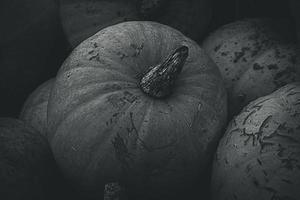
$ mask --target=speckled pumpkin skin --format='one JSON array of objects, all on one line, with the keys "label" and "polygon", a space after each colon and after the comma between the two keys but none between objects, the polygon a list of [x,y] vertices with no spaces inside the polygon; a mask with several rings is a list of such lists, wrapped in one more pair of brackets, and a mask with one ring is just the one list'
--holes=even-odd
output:
[{"label": "speckled pumpkin skin", "polygon": [[262,97],[250,103],[238,116],[233,119],[219,145],[214,162],[212,181],[212,190],[213,200],[225,200],[229,199],[246,200],[254,200],[289,199],[294,200],[299,199],[300,195],[300,90],[300,82],[286,85],[268,96]]},{"label": "speckled pumpkin skin", "polygon": [[[158,199],[177,195],[194,183],[196,177],[202,173],[211,157],[220,134],[226,120],[226,94],[220,74],[215,64],[211,61],[197,44],[174,29],[164,25],[152,22],[125,22],[102,30],[79,45],[65,61],[58,74],[49,99],[48,110],[48,138],[57,161],[65,175],[82,188],[90,190],[89,194],[101,196],[105,183],[116,181],[123,183],[131,190],[152,198]],[[176,48],[183,44],[189,48],[189,55],[181,73],[175,84],[173,93],[165,99],[155,99],[148,96],[141,91],[138,85],[141,76],[149,67],[159,63]],[[178,191],[175,195],[174,190]]]},{"label": "speckled pumpkin skin", "polygon": [[277,21],[265,19],[247,19],[229,24],[222,27],[210,35],[203,43],[203,47],[209,55],[215,62],[218,66],[224,79],[228,91],[229,103],[229,112],[231,116],[240,112],[243,107],[256,98],[269,94],[285,84],[300,80],[299,59],[299,51],[296,46],[284,38],[292,38],[292,35],[289,35],[289,28],[284,21]]},{"label": "speckled pumpkin skin", "polygon": [[43,135],[46,136],[47,128],[47,114],[48,98],[49,98],[53,83],[54,83],[54,78],[47,81],[38,87],[34,92],[30,94],[23,106],[22,110],[19,116],[19,118],[25,122],[33,127]]},{"label": "speckled pumpkin skin", "polygon": [[[82,41],[104,28],[121,22],[135,20],[143,20],[156,21],[170,26],[179,30],[189,37],[195,40],[202,39],[207,30],[212,14],[211,5],[211,1],[207,0],[191,0],[187,1],[183,0],[159,0],[160,1],[165,1],[163,7],[157,9],[152,13],[146,16],[140,16],[138,5],[141,0],[95,0],[60,0],[60,13],[64,29],[71,45],[75,47]],[[158,0],[153,0],[151,1],[154,2]]]},{"label": "speckled pumpkin skin", "polygon": [[8,118],[0,118],[0,189],[1,199],[18,200],[25,200],[29,199],[34,200],[49,200],[54,198],[53,193],[56,192],[53,186],[55,174],[55,162],[51,153],[50,147],[45,137],[41,136],[37,131],[20,120]]}]

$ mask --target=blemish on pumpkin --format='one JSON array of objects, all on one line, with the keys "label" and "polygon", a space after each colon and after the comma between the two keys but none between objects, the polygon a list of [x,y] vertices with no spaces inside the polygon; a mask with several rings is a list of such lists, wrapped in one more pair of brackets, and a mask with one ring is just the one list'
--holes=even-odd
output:
[{"label": "blemish on pumpkin", "polygon": [[255,178],[253,178],[253,185],[254,183],[255,187],[259,187],[260,185],[257,179]]},{"label": "blemish on pumpkin", "polygon": [[257,46],[257,49],[252,51],[251,56],[252,57],[256,56],[261,49],[262,47],[261,46]]},{"label": "blemish on pumpkin", "polygon": [[244,144],[245,146],[248,145],[249,142],[252,138],[252,146],[258,146],[256,145],[261,144],[261,140],[260,140],[262,132],[261,131],[248,133],[246,132],[246,128],[243,128],[243,133],[239,136],[244,136],[248,137],[244,140]]},{"label": "blemish on pumpkin", "polygon": [[131,93],[127,91],[125,91],[123,92],[124,96],[125,97],[121,98],[130,103],[131,103],[135,102],[137,98],[136,96]]},{"label": "blemish on pumpkin", "polygon": [[250,48],[248,47],[243,47],[240,52],[236,52],[234,53],[235,57],[233,61],[235,63],[237,63],[244,55],[245,57],[246,52],[250,50]]},{"label": "blemish on pumpkin", "polygon": [[222,52],[221,54],[222,56],[226,56],[230,53],[228,52]]},{"label": "blemish on pumpkin", "polygon": [[123,169],[128,170],[130,167],[130,162],[133,162],[132,154],[128,151],[127,145],[125,139],[121,137],[119,133],[117,133],[113,140],[111,142],[113,146],[115,151],[115,155],[116,157],[122,164]]},{"label": "blemish on pumpkin", "polygon": [[126,54],[121,52],[117,52],[117,56],[119,56],[121,60],[122,60],[127,57],[130,57]]},{"label": "blemish on pumpkin", "polygon": [[214,51],[216,52],[221,48],[221,44],[220,44],[218,45],[214,48]]},{"label": "blemish on pumpkin", "polygon": [[224,159],[225,163],[225,164],[229,164],[229,162],[227,158]]},{"label": "blemish on pumpkin", "polygon": [[291,158],[287,158],[285,159],[281,159],[281,162],[284,168],[286,168],[288,170],[293,170],[295,168],[295,164],[299,161],[298,160]]},{"label": "blemish on pumpkin", "polygon": [[257,160],[258,164],[262,166],[262,164],[261,160],[257,158]]},{"label": "blemish on pumpkin", "polygon": [[287,179],[281,179],[283,183],[284,182],[288,184],[293,184],[293,182]]},{"label": "blemish on pumpkin", "polygon": [[274,70],[278,69],[278,65],[276,64],[271,64],[266,67],[270,70]]},{"label": "blemish on pumpkin", "polygon": [[245,125],[247,121],[253,114],[257,112],[258,111],[254,110],[250,112],[244,119],[242,124]]},{"label": "blemish on pumpkin", "polygon": [[254,63],[253,68],[253,70],[260,70],[264,68],[264,67],[258,64],[259,63]]},{"label": "blemish on pumpkin", "polygon": [[250,172],[252,168],[251,164],[248,164],[246,167],[246,173],[249,173]]},{"label": "blemish on pumpkin", "polygon": [[130,47],[134,49],[135,52],[133,53],[132,57],[136,57],[140,55],[141,52],[144,47],[144,46],[143,42],[141,45],[137,45],[132,43],[131,45],[130,43]]},{"label": "blemish on pumpkin", "polygon": [[77,149],[73,146],[71,148],[73,151],[77,151]]},{"label": "blemish on pumpkin", "polygon": [[97,59],[95,60],[99,59],[99,53],[98,53],[94,55],[89,58],[89,60],[92,60]]}]

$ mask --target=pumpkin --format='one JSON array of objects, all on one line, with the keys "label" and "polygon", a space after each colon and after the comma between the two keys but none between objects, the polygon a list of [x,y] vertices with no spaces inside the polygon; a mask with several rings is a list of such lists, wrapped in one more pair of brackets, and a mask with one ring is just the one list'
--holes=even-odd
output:
[{"label": "pumpkin", "polygon": [[205,39],[202,46],[205,50],[218,66],[224,79],[226,87],[228,91],[229,105],[229,112],[231,116],[240,112],[243,107],[256,98],[267,95],[285,84],[300,80],[299,63],[299,51],[296,46],[286,39],[289,33],[288,29],[285,25],[284,21],[280,21],[264,19],[248,19],[231,23],[220,28]]},{"label": "pumpkin", "polygon": [[168,26],[153,22],[134,21],[121,23],[104,29],[86,40],[77,47],[65,61],[58,73],[49,98],[48,107],[48,131],[47,135],[57,162],[68,179],[74,183],[85,192],[96,198],[103,198],[103,188],[106,183],[118,182],[139,199],[144,195],[151,199],[165,199],[171,197],[178,196],[196,181],[196,177],[202,173],[209,162],[226,119],[226,93],[218,68],[196,43],[186,37],[178,31]]},{"label": "pumpkin", "polygon": [[105,27],[125,21],[134,20],[147,20],[156,21],[173,27],[180,30],[186,35],[195,40],[201,39],[202,36],[206,33],[211,17],[211,1],[207,0],[192,0],[188,1],[182,0],[116,0],[109,1],[103,0],[60,0],[60,13],[63,26],[66,34],[72,47],[76,47],[82,41]]},{"label": "pumpkin", "polygon": [[19,120],[10,118],[0,118],[0,189],[1,199],[18,200],[23,200],[27,199],[36,200],[53,199],[53,194],[56,190],[53,184],[57,181],[53,179],[56,175],[55,162],[51,153],[51,150],[47,142],[46,138],[41,135],[34,129],[30,126]]},{"label": "pumpkin", "polygon": [[0,116],[17,116],[28,94],[34,90],[37,86],[49,78],[55,75],[58,69],[66,55],[68,50],[68,45],[59,20],[58,6],[51,0],[1,0],[0,13],[0,22],[1,26],[0,37],[0,89],[1,93],[0,104]]},{"label": "pumpkin", "polygon": [[289,84],[277,90],[271,94],[260,98],[247,105],[240,114],[233,119],[219,145],[214,161],[212,180],[212,192],[213,200],[230,199],[256,200],[277,199],[299,199],[300,195],[300,136],[299,132],[300,128],[300,82]]},{"label": "pumpkin", "polygon": [[22,110],[19,117],[20,119],[33,127],[38,131],[45,136],[46,136],[47,128],[47,111],[48,99],[50,95],[51,89],[54,82],[54,79],[50,79],[38,87],[34,92],[30,94],[23,106]]}]

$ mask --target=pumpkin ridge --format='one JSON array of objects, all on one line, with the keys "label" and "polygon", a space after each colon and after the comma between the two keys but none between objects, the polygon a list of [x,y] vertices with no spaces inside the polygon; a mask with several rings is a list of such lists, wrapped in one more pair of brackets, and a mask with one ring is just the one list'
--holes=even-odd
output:
[{"label": "pumpkin ridge", "polygon": [[[73,86],[69,87],[69,91],[75,90],[76,91],[81,92],[79,91],[84,91],[90,87],[99,86],[95,88],[97,89],[97,94],[99,94],[99,92],[104,92],[102,93],[100,94],[106,94],[105,92],[111,92],[107,89],[109,88],[113,89],[111,91],[123,90],[130,89],[138,89],[135,83],[119,80],[113,81],[115,80],[109,81],[105,81],[101,82],[101,80],[94,80],[96,81],[92,81],[85,84],[80,83],[75,85],[71,85]],[[102,91],[103,90],[105,91]]]},{"label": "pumpkin ridge", "polygon": [[199,103],[197,104],[201,103],[201,104],[206,106],[212,111],[214,112],[212,113],[216,113],[217,112],[215,107],[202,99],[196,97],[190,94],[183,94],[183,93],[177,96],[179,98],[183,97],[183,100],[185,96],[186,97],[194,99]]},{"label": "pumpkin ridge", "polygon": [[[125,67],[123,66],[126,66],[126,64],[119,62],[116,61],[111,58],[103,56],[102,56],[99,61],[92,61],[96,63],[96,68],[99,68],[118,73],[122,73],[122,74],[127,76],[133,79],[135,79],[132,77],[134,72],[134,74],[136,74],[136,70],[134,70],[130,67],[126,67],[126,69],[130,69],[131,73],[125,73],[126,70],[119,70]],[[105,62],[105,64],[102,63],[103,61],[107,61],[110,63]],[[108,63],[110,68],[106,67],[105,67]],[[118,66],[117,69],[114,67],[111,66]],[[88,65],[90,65],[90,61],[88,61]],[[101,60],[102,62],[100,62]]]},{"label": "pumpkin ridge", "polygon": [[[78,111],[84,109],[81,107],[87,107],[88,105],[98,101],[101,102],[100,100],[108,97],[114,94],[119,93],[123,91],[129,90],[127,89],[123,89],[121,90],[117,90],[110,92],[109,92],[105,94],[98,94],[90,98],[85,100],[85,101],[78,103],[80,104],[73,105],[66,110],[64,114],[60,116],[60,118],[56,124],[55,125],[56,129],[49,131],[52,132],[56,132],[56,131],[62,122],[68,118],[72,115],[76,115],[74,114],[78,112]],[[99,104],[98,105],[99,107]]]},{"label": "pumpkin ridge", "polygon": [[[115,73],[123,74],[123,75],[132,78],[130,79],[135,79],[133,78],[132,77],[132,73],[127,73],[123,72],[126,70],[119,70],[123,68],[124,68],[124,63],[114,61],[112,58],[110,58],[102,56],[103,57],[98,60],[100,61],[91,61],[93,60],[86,61],[87,63],[87,65],[91,65],[91,63],[95,64],[95,66],[90,66],[96,68],[100,70],[100,69],[114,72]],[[110,68],[106,67],[104,67],[108,64]],[[126,67],[127,70],[127,68],[129,69],[131,67]],[[107,61],[110,63],[106,63],[105,61]],[[134,72],[136,71],[132,70],[130,71]],[[118,66],[117,68],[113,66]],[[101,63],[103,62],[105,62],[105,63]]]},{"label": "pumpkin ridge", "polygon": [[[206,80],[207,84],[199,83],[199,81],[197,81],[198,78],[203,76],[201,75],[199,75],[196,79],[196,76],[191,77],[184,79],[178,80],[178,83],[175,85],[179,88],[183,88],[181,87],[184,83],[184,85],[183,87],[187,87],[185,85],[190,85],[188,86],[192,88],[205,89],[210,89],[205,85],[207,85],[214,82],[219,81],[220,81],[217,77],[213,76],[209,77],[209,80],[206,75],[202,78],[206,78]],[[217,85],[216,83],[215,85]]]},{"label": "pumpkin ridge", "polygon": [[[90,66],[81,66],[75,67],[71,69],[65,70],[63,71],[61,76],[69,76],[65,74],[72,74],[72,76],[79,74],[80,76],[82,73],[86,74],[90,73],[89,70],[104,71],[111,73],[111,72],[119,74],[120,76],[118,81],[122,81],[123,80],[127,82],[137,83],[133,80],[135,79],[129,74],[126,74],[116,70],[117,69],[108,69],[99,67],[99,63],[95,63],[97,62],[94,63],[98,66],[91,66],[91,63]],[[78,83],[78,85],[80,84],[82,83]]]},{"label": "pumpkin ridge", "polygon": [[[141,132],[142,128],[144,131],[144,133],[147,133],[148,131],[148,126],[144,126],[148,124],[149,124],[151,120],[150,121],[153,106],[154,102],[154,100],[150,99],[149,102],[145,103],[147,106],[147,107],[143,116],[143,118],[137,129],[137,134],[138,134],[135,143],[136,141],[136,145],[138,143],[137,140],[144,141],[145,141]],[[145,137],[147,134],[144,134]]]},{"label": "pumpkin ridge", "polygon": [[[50,95],[50,92],[46,94],[46,93],[43,92],[47,90],[50,88],[51,91],[54,81],[54,79],[51,79],[45,82],[37,88],[35,89],[33,93],[31,93],[29,97],[27,99],[23,105],[22,109],[19,116],[23,116],[24,111],[28,109],[28,106],[33,107],[37,106],[42,103],[42,105],[45,101],[45,99],[48,99]],[[49,83],[49,86],[48,87],[44,87],[48,85]],[[52,85],[51,87],[50,85],[51,83]],[[23,117],[18,117],[21,118]],[[41,90],[42,89],[44,90]],[[39,101],[36,101],[37,100]],[[34,103],[31,103],[32,102]]]},{"label": "pumpkin ridge", "polygon": [[[99,138],[95,138],[95,143],[91,145],[90,146],[91,151],[94,156],[92,156],[90,160],[94,160],[95,162],[99,162],[98,161],[96,158],[98,154],[95,152],[102,152],[102,149],[96,147],[100,146],[101,142],[110,142],[113,140],[111,139],[115,137],[115,134],[110,134],[115,131],[116,128],[120,128],[116,126],[120,123],[118,122],[122,121],[124,118],[128,117],[128,113],[133,112],[129,109],[132,109],[137,103],[141,103],[136,100],[133,102],[127,107],[123,110],[122,111],[118,111],[118,113],[122,113],[118,115],[118,117],[114,123],[113,126],[110,126],[108,132],[104,132],[106,133],[104,134],[108,136],[104,138],[102,136],[102,140],[99,140]],[[87,162],[89,163],[85,171],[89,171],[92,165],[96,164],[94,163],[91,161],[92,162]],[[107,139],[111,138],[110,139],[110,140]],[[100,142],[97,142],[98,141]]]},{"label": "pumpkin ridge", "polygon": [[[76,88],[74,88],[75,92],[76,90],[75,95],[68,98],[65,98],[64,104],[67,104],[64,109],[63,114],[61,117],[62,119],[65,117],[62,117],[69,114],[67,113],[75,107],[79,106],[79,107],[90,101],[99,97],[104,94],[107,95],[108,95],[111,93],[116,93],[128,90],[140,90],[137,88],[111,88],[111,90],[109,91],[103,91],[103,88],[99,88],[92,94],[90,94],[90,90],[94,90],[96,89],[92,88],[89,90],[87,90],[91,87],[89,84],[89,86],[87,89],[84,87],[79,90]],[[85,93],[80,93],[81,91],[82,89],[84,92]],[[101,83],[97,85],[106,85]],[[72,92],[70,89],[68,92]],[[102,91],[100,94],[99,91]],[[80,97],[77,96],[79,95]]]},{"label": "pumpkin ridge", "polygon": [[[61,146],[65,146],[64,145],[60,145],[58,141],[62,138],[60,137],[69,137],[69,135],[73,133],[70,133],[67,135],[63,132],[58,131],[65,125],[63,124],[68,123],[70,117],[71,117],[71,113],[70,115],[66,116],[63,120],[62,119],[57,127],[56,132],[60,133],[59,134],[55,134],[51,139],[51,143],[54,144],[53,148],[56,149],[55,145]],[[104,142],[108,141],[108,138],[112,138],[114,136],[110,134],[103,134],[97,136],[98,140],[90,140],[92,141],[96,141],[97,143],[93,145],[95,147]],[[81,169],[84,167],[80,166],[76,168],[76,169],[80,168],[81,174],[88,174],[88,170],[87,169],[85,170]],[[123,108],[123,110],[127,110],[130,106],[134,106],[131,104],[130,103],[127,107]],[[85,162],[85,166],[88,163],[89,167],[90,166],[95,163]],[[109,126],[111,127],[107,127],[107,130],[112,130],[114,126]],[[75,109],[78,110],[79,110],[79,108],[83,109],[85,108],[79,107]],[[99,97],[102,98],[106,98],[106,96],[104,94],[103,97]],[[102,106],[104,106],[99,104],[98,103],[97,107]],[[103,139],[99,140],[99,138],[101,135]],[[93,158],[85,158],[88,159],[89,161]],[[98,109],[94,107],[92,110]],[[73,145],[76,146],[73,141],[72,147]],[[56,157],[56,159],[61,159],[58,157]],[[117,123],[113,124],[115,125],[119,124]],[[67,169],[63,169],[63,171],[65,170],[69,170]],[[72,115],[76,115],[73,113],[72,113]],[[91,145],[90,145],[87,147],[91,147]],[[74,116],[72,116],[73,118],[74,121]],[[77,116],[75,117],[76,119],[77,117]],[[62,155],[57,155],[60,156]],[[80,134],[79,132],[78,134]]]}]

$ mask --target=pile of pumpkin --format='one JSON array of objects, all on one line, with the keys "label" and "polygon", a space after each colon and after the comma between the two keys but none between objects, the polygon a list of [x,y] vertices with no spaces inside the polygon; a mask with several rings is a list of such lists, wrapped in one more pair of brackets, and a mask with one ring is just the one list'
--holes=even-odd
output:
[{"label": "pile of pumpkin", "polygon": [[296,200],[300,198],[300,57],[296,41],[297,32],[294,24],[300,25],[297,10],[299,2],[291,0],[295,18],[275,19],[271,11],[265,12],[269,18],[248,18],[243,9],[250,5],[267,10],[267,6],[259,1],[247,1],[238,5],[236,0],[228,1],[226,5],[235,5],[232,10],[220,12],[221,1],[198,0],[130,0],[60,0],[55,2],[51,0],[7,0],[1,8],[0,19],[6,28],[0,32],[0,88],[1,92],[0,119],[0,199],[16,200],[73,199],[138,200],[198,199],[229,200]]}]

